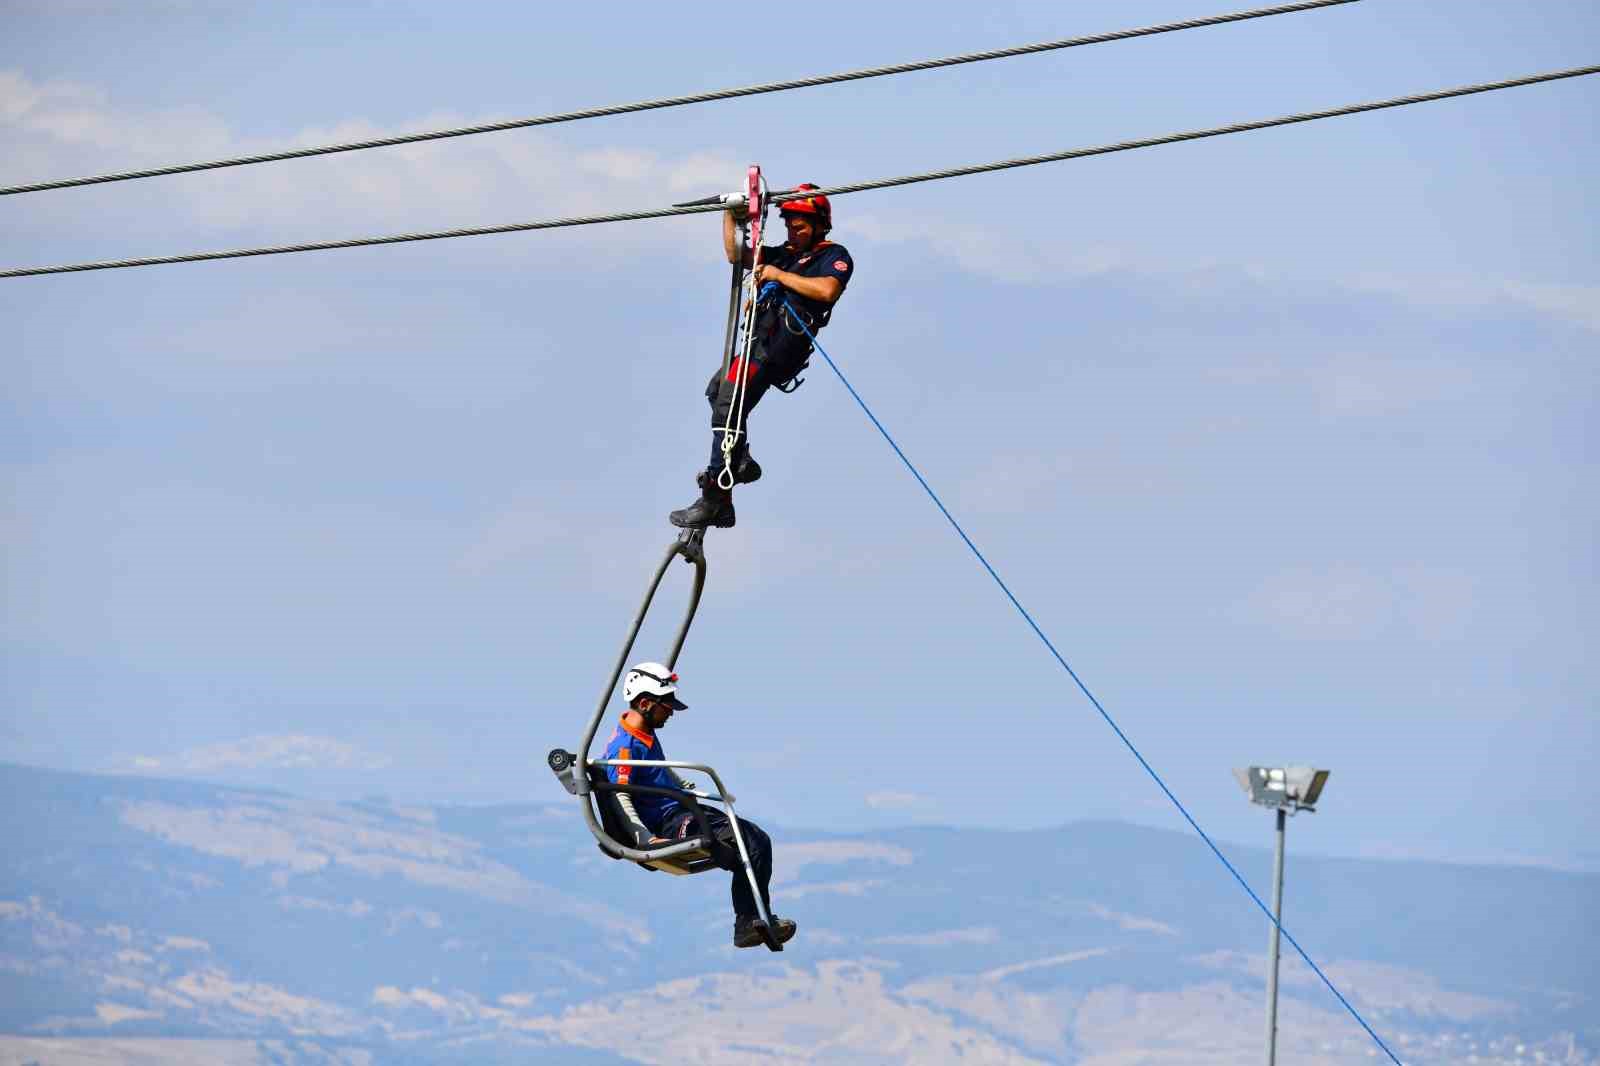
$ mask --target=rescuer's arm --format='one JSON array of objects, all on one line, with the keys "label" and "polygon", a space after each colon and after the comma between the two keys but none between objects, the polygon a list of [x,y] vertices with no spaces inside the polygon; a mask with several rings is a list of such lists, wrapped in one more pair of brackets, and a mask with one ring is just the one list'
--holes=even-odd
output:
[{"label": "rescuer's arm", "polygon": [[630,796],[624,792],[617,792],[616,796],[619,807],[624,815],[624,820],[634,837],[635,846],[644,847],[650,844],[665,842],[662,838],[657,837],[643,822],[637,813]]},{"label": "rescuer's arm", "polygon": [[838,279],[831,277],[809,277],[780,270],[773,266],[763,264],[756,273],[759,282],[776,281],[787,289],[807,299],[831,305],[838,300],[843,290],[843,285]]},{"label": "rescuer's arm", "polygon": [[[743,237],[732,207],[722,213],[723,240],[727,261],[731,264],[735,263],[740,249],[743,245]],[[743,248],[744,266],[748,268],[753,260],[750,248]]]}]

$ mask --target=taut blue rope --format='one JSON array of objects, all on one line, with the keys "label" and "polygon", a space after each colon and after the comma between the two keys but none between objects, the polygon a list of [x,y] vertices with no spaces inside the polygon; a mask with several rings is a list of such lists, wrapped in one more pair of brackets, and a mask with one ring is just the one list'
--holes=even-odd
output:
[{"label": "taut blue rope", "polygon": [[817,340],[811,329],[785,296],[784,302],[790,317],[799,323],[816,349],[850,394],[1029,626],[1134,757],[1258,907],[1345,1008],[1397,1066],[1403,1064],[1296,940],[1288,932],[1191,815],[1053,644],[945,506],[940,498]]}]

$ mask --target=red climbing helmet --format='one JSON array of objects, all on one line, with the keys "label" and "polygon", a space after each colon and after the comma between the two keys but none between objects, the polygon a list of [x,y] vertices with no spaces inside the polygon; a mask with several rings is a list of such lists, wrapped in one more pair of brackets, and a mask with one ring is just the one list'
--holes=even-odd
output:
[{"label": "red climbing helmet", "polygon": [[[779,207],[780,213],[786,215],[791,213],[815,217],[824,229],[831,227],[831,205],[825,195],[815,195],[799,199],[785,201]],[[795,187],[795,192],[808,192],[818,189],[817,185],[803,182]]]}]

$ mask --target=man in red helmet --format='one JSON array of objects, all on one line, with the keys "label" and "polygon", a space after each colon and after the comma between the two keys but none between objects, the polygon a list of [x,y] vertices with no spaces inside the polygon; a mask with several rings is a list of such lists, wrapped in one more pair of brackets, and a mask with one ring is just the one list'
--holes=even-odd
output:
[{"label": "man in red helmet", "polygon": [[[831,205],[823,194],[785,201],[780,207],[788,239],[780,246],[764,246],[756,278],[759,287],[773,281],[782,287],[775,296],[785,297],[813,334],[827,324],[834,304],[843,293],[853,273],[853,260],[845,248],[826,239],[832,226]],[[805,367],[813,345],[785,308],[783,298],[769,299],[758,313],[748,375],[743,397],[745,428],[732,450],[731,465],[736,485],[756,481],[762,470],[749,453],[748,415],[770,387],[787,385]],[[729,414],[737,398],[738,361],[725,374],[719,365],[704,392],[711,406],[712,443],[710,464],[696,478],[702,495],[689,507],[671,512],[670,522],[683,528],[732,527],[736,523],[731,490],[722,489],[716,482],[724,467],[722,445]],[[729,263],[734,263],[741,246],[733,207],[722,217],[723,243]],[[800,184],[795,192],[813,192],[817,185]],[[745,249],[745,266],[750,267],[754,254]]]}]

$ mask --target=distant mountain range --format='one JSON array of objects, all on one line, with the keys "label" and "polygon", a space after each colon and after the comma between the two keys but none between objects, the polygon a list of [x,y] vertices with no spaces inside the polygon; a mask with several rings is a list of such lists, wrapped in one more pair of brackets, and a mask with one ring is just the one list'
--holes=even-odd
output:
[{"label": "distant mountain range", "polygon": [[[1028,833],[920,828],[847,836],[770,829],[777,845],[776,909],[800,921],[800,935],[783,954],[733,950],[725,873],[678,879],[605,859],[552,782],[552,803],[484,808],[408,808],[379,803],[332,804],[222,786],[0,766],[0,1063],[750,1063],[1240,1064],[1262,1056],[1267,922],[1199,840],[1183,834],[1099,821]],[[1600,876],[1521,868],[1290,856],[1285,924],[1404,1063],[1600,1063]],[[1279,1061],[1298,1065],[1373,1062],[1376,1045],[1286,946]],[[1229,847],[1230,859],[1262,893],[1270,882],[1269,851]]]}]

